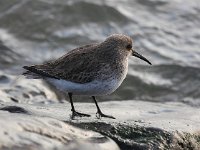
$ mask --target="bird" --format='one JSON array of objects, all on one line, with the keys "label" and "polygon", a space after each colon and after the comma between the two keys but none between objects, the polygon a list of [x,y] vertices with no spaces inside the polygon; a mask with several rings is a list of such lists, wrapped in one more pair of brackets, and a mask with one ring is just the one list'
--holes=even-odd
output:
[{"label": "bird", "polygon": [[96,116],[99,118],[103,117],[107,118],[116,119],[113,116],[104,114],[101,110],[96,100],[96,96],[101,96],[110,94],[114,92],[121,84],[125,78],[127,74],[128,70],[128,60],[130,56],[134,56],[146,62],[151,65],[150,61],[136,51],[133,47],[133,42],[132,38],[126,35],[120,34],[112,34],[106,38],[103,42],[99,43],[95,43],[82,46],[74,49],[70,51],[56,60],[52,60],[45,63],[27,66],[22,67],[26,70],[23,74],[26,78],[31,79],[42,79],[46,81],[56,87],[60,91],[68,94],[71,106],[72,113],[71,118],[73,119],[76,117],[90,117],[90,114],[81,113],[76,110],[73,103],[73,95],[83,95],[88,96],[92,98],[96,106],[97,110]]}]

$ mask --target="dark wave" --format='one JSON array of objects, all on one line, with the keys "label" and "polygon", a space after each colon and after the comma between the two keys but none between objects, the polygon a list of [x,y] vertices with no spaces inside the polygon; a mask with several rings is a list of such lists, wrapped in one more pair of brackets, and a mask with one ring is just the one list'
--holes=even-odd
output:
[{"label": "dark wave", "polygon": [[[85,23],[90,23],[107,24],[110,22],[114,22],[118,24],[127,24],[128,18],[122,14],[116,9],[107,5],[98,5],[98,4],[81,1],[79,2],[75,2],[71,4],[65,3],[60,4],[58,3],[48,3],[41,1],[36,0],[34,1],[28,1],[13,11],[10,11],[10,13],[5,13],[5,15],[0,18],[1,23],[1,27],[9,29],[11,32],[20,37],[23,38],[39,42],[47,40],[51,38],[53,32],[60,29],[72,26],[78,26]],[[10,8],[12,9],[12,5],[4,11],[6,11]],[[13,6],[17,4],[13,2]]]},{"label": "dark wave", "polygon": [[[123,2],[121,1],[116,1],[115,4],[110,1],[100,1],[97,3],[93,1],[65,1],[29,0],[25,1],[19,0],[15,1],[3,2],[0,8],[0,29],[6,31],[0,34],[0,41],[4,35],[14,49],[14,51],[7,47],[11,46],[4,41],[0,43],[0,67],[15,66],[23,66],[27,59],[29,64],[37,62],[42,62],[53,57],[57,58],[67,51],[79,46],[93,42],[99,42],[105,39],[109,35],[115,33],[121,33],[130,35],[134,40],[134,46],[139,52],[152,61],[153,66],[131,65],[127,77],[119,89],[111,95],[100,98],[102,100],[112,99],[124,100],[133,99],[160,102],[171,101],[181,101],[193,105],[199,105],[200,92],[199,57],[199,34],[198,30],[199,22],[199,8],[192,3],[185,2],[187,7],[187,12],[182,8],[179,2],[166,1],[160,0],[141,0]],[[30,42],[31,44],[24,45],[22,43],[19,48],[15,49],[23,42]],[[11,42],[16,39],[18,42]],[[135,58],[136,64],[139,62]]]}]

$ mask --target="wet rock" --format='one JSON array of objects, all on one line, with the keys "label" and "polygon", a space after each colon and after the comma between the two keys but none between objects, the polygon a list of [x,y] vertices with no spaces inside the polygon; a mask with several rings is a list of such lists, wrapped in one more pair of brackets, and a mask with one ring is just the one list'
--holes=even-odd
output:
[{"label": "wet rock", "polygon": [[49,100],[52,99],[57,100],[57,96],[56,95],[49,86],[46,85],[43,81],[39,80],[28,80],[26,79],[22,76],[18,76],[12,75],[6,72],[0,71],[0,93],[1,95],[0,100],[6,102],[26,103],[46,103],[53,102]]},{"label": "wet rock", "polygon": [[[105,118],[97,119],[95,113],[96,113],[96,109],[94,104],[86,103],[75,103],[76,110],[85,113],[91,114],[92,117],[75,118],[75,120],[71,120],[70,116],[71,112],[70,104],[66,102],[61,104],[62,103],[42,104],[36,104],[32,105],[15,103],[15,106],[25,109],[29,113],[30,117],[39,118],[41,123],[41,118],[53,118],[58,121],[50,121],[47,123],[58,128],[63,128],[63,122],[71,125],[76,126],[85,130],[92,130],[100,133],[109,137],[115,141],[121,149],[129,150],[130,149],[199,149],[199,137],[200,139],[199,131],[200,121],[199,123],[200,110],[196,108],[180,103],[167,103],[163,104],[159,103],[135,101],[119,101],[117,102],[107,102],[99,103],[102,110],[105,114],[113,115],[117,119],[111,119]],[[91,137],[89,141],[93,143],[106,143],[106,137],[95,138],[97,137]],[[0,107],[4,108],[12,104],[6,103],[1,103]],[[20,122],[27,122],[31,121],[28,118]],[[14,113],[9,113],[6,115],[12,114]]]},{"label": "wet rock", "polygon": [[44,117],[34,115],[29,112],[29,115],[27,115],[27,111],[23,108],[18,106],[7,106],[0,109],[0,136],[4,138],[0,138],[0,149],[4,150],[13,149],[18,149],[22,150],[29,149],[33,150],[44,149],[51,150],[55,149],[72,150],[86,150],[90,149],[99,150],[119,150],[118,146],[109,138],[93,131],[83,130],[72,126],[57,119],[54,119],[50,117]]},{"label": "wet rock", "polygon": [[23,108],[16,106],[5,106],[7,107],[0,108],[0,110],[5,111],[7,111],[11,113],[21,113],[28,114],[28,112]]},{"label": "wet rock", "polygon": [[[144,102],[138,101],[122,101],[118,102],[110,102],[102,103],[101,106],[105,113],[111,114],[118,119],[115,120],[102,118],[101,120],[83,119],[79,120],[79,122],[71,122],[69,123],[80,128],[92,130],[98,132],[111,138],[119,145],[121,149],[129,150],[136,149],[140,150],[141,149],[189,149],[193,150],[196,149],[200,149],[200,144],[199,140],[200,136],[199,132],[200,130],[199,125],[200,127],[200,110],[180,103],[167,103],[163,104],[159,103]],[[89,110],[91,106],[80,105],[80,109],[84,112]],[[93,114],[95,111],[92,107]]]},{"label": "wet rock", "polygon": [[0,84],[5,84],[9,82],[9,78],[8,77],[4,75],[0,75]]}]

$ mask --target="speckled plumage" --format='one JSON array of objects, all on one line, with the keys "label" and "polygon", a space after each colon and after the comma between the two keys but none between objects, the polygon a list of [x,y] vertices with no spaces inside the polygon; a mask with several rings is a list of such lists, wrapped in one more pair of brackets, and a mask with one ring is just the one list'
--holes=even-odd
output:
[{"label": "speckled plumage", "polygon": [[[101,82],[112,83],[114,87],[107,87],[110,89],[106,89],[110,92],[98,92],[101,94],[95,93],[98,95],[104,94],[108,94],[112,92],[117,89],[124,79],[127,73],[128,65],[128,58],[131,54],[131,50],[126,48],[127,45],[132,45],[132,40],[130,37],[123,35],[115,34],[107,38],[104,42],[97,44],[86,45],[75,49],[71,51],[57,60],[53,61],[40,65],[28,66],[23,67],[28,70],[28,71],[23,74],[32,78],[43,78],[53,84],[57,84],[62,85],[57,82],[53,82],[53,80],[67,81],[70,82],[78,84],[94,83],[93,81],[97,82],[97,81]],[[68,90],[66,86],[65,88],[67,92],[75,92]],[[84,92],[76,92],[80,94],[84,95]],[[99,88],[96,85],[90,88]],[[93,94],[90,92],[85,92],[87,96],[88,93]],[[85,88],[82,85],[81,88]],[[103,84],[98,84],[101,86]],[[73,89],[74,88],[68,88]]]}]

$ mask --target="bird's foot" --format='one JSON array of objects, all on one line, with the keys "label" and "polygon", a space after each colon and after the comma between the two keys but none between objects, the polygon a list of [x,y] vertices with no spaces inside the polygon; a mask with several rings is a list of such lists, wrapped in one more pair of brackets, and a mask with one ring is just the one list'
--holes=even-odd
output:
[{"label": "bird's foot", "polygon": [[81,113],[80,113],[74,110],[75,111],[72,111],[71,119],[74,119],[76,117],[90,117],[92,115]]},{"label": "bird's foot", "polygon": [[101,111],[97,111],[96,116],[98,119],[101,119],[101,117],[109,118],[113,119],[117,119],[115,117],[108,115],[103,114]]}]

